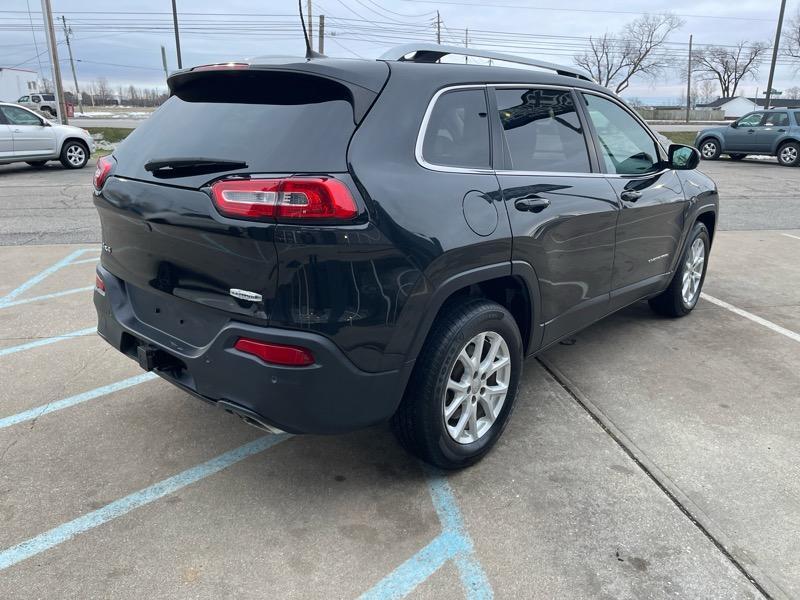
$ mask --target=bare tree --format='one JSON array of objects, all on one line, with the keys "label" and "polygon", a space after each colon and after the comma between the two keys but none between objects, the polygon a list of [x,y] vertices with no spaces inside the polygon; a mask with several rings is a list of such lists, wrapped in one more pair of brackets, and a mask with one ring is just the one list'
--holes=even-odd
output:
[{"label": "bare tree", "polygon": [[716,80],[724,98],[731,98],[735,96],[740,83],[747,77],[755,77],[760,67],[763,56],[767,49],[767,45],[759,42],[750,44],[746,41],[740,41],[737,45],[725,47],[713,46],[698,50],[693,55],[693,69],[702,78]]},{"label": "bare tree", "polygon": [[784,91],[785,98],[795,100],[800,99],[800,87],[794,86],[789,88]]},{"label": "bare tree", "polygon": [[94,93],[98,96],[98,104],[102,105],[106,105],[108,101],[111,91],[108,82],[107,78],[101,77],[93,82]]},{"label": "bare tree", "polygon": [[674,15],[667,13],[658,15],[644,15],[627,24],[615,39],[607,33],[597,38],[591,37],[589,41],[589,49],[583,53],[574,57],[575,63],[589,72],[597,82],[606,87],[614,87],[617,94],[629,87],[632,77],[638,76],[656,77],[672,64],[672,59],[664,47],[670,34],[682,26],[684,22]]},{"label": "bare tree", "polygon": [[[800,7],[790,20],[783,34],[785,41],[782,50],[782,54],[796,62],[800,63]],[[796,68],[800,68],[799,63]]]},{"label": "bare tree", "polygon": [[696,96],[698,104],[706,104],[715,100],[716,92],[716,84],[714,80],[710,79],[703,79],[696,87],[697,89]]}]

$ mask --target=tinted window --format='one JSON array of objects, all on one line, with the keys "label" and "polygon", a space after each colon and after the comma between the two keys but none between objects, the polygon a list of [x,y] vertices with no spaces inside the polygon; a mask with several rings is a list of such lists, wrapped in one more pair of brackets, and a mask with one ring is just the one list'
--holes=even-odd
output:
[{"label": "tinted window", "polygon": [[584,94],[585,101],[598,138],[598,149],[608,172],[619,174],[639,174],[653,171],[661,161],[654,140],[632,115],[615,102],[590,94]]},{"label": "tinted window", "polygon": [[794,112],[795,123],[799,125],[800,125],[800,112]]},{"label": "tinted window", "polygon": [[750,127],[759,126],[763,118],[764,113],[751,113],[738,121],[738,126],[743,127]]},{"label": "tinted window", "polygon": [[[353,112],[348,91],[338,84],[315,77],[267,73],[249,75],[240,81],[231,76],[221,79],[210,74],[182,88],[130,134],[115,152],[118,174],[150,180],[154,176],[143,169],[146,162],[159,158],[202,157],[247,162],[247,171],[257,173],[326,172],[347,171],[346,148],[355,129]],[[210,177],[206,175],[187,179],[183,183],[200,185]]]},{"label": "tinted window", "polygon": [[491,168],[490,157],[489,124],[484,89],[470,89],[446,92],[438,98],[429,118],[423,142],[423,158],[429,163],[438,165],[471,168]]},{"label": "tinted window", "polygon": [[12,106],[2,106],[0,108],[3,112],[9,124],[18,125],[42,125],[42,121],[40,118],[26,110]]},{"label": "tinted window", "polygon": [[55,96],[51,94],[46,94],[41,97],[46,101],[55,101]]},{"label": "tinted window", "polygon": [[572,95],[569,91],[545,89],[497,89],[496,93],[499,115],[511,161],[510,169],[526,171],[569,172],[587,172],[591,171],[587,147]]},{"label": "tinted window", "polygon": [[789,126],[789,118],[788,113],[768,113],[765,120],[764,124],[767,126],[771,126],[784,127]]}]

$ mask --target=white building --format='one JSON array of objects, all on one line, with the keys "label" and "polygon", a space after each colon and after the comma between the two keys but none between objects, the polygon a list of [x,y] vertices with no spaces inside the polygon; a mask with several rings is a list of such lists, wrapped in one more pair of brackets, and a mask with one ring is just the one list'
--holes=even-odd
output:
[{"label": "white building", "polygon": [[0,101],[9,102],[15,102],[22,96],[38,90],[37,75],[35,71],[24,69],[5,67],[0,67]]}]

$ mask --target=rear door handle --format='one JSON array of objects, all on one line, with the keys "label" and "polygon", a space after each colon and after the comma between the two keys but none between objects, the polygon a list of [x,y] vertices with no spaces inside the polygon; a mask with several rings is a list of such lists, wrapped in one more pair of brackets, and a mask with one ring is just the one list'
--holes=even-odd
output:
[{"label": "rear door handle", "polygon": [[623,201],[632,202],[636,202],[640,198],[642,194],[640,191],[632,190],[627,190],[620,193],[620,197]]},{"label": "rear door handle", "polygon": [[516,199],[515,206],[517,210],[537,213],[542,211],[550,205],[550,201],[547,199],[535,196],[533,197],[524,197],[517,200]]}]

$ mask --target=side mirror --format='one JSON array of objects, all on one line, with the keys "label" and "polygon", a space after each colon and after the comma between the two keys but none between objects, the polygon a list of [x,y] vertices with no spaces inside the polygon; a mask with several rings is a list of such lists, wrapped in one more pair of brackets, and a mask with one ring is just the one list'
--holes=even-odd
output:
[{"label": "side mirror", "polygon": [[677,144],[670,144],[668,151],[668,160],[670,168],[676,170],[692,170],[698,167],[700,160],[700,153],[696,148],[689,146]]},{"label": "side mirror", "polygon": [[739,122],[735,121],[730,124],[731,129],[732,128],[738,128],[738,123]]}]

